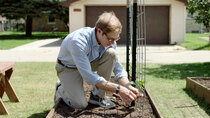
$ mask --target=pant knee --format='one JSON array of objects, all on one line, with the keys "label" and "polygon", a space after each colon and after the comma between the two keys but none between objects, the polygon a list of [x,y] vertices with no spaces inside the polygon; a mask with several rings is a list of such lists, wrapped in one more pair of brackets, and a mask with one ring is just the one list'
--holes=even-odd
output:
[{"label": "pant knee", "polygon": [[116,60],[117,56],[117,55],[116,51],[112,48],[108,48],[106,52],[107,55],[109,56],[114,60]]},{"label": "pant knee", "polygon": [[78,102],[73,105],[76,109],[85,109],[88,105],[88,103],[86,102]]}]

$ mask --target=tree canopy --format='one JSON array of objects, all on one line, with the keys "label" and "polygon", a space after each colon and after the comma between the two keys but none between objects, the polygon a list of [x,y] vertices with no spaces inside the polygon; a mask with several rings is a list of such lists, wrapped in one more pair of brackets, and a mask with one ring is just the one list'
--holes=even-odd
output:
[{"label": "tree canopy", "polygon": [[66,24],[68,21],[68,8],[65,8],[61,6],[59,0],[1,0],[0,3],[0,15],[7,17],[9,19],[15,19],[24,18],[26,22],[26,34],[27,36],[31,36],[32,32],[32,22],[33,18],[37,17],[41,17],[43,15],[48,15],[52,14],[57,18],[63,20]]}]

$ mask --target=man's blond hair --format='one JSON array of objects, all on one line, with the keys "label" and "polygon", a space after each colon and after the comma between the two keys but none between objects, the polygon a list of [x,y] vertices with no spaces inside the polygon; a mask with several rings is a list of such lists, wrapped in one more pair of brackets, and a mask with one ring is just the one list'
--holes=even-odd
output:
[{"label": "man's blond hair", "polygon": [[95,26],[97,30],[99,28],[105,33],[114,32],[121,33],[122,27],[122,26],[119,20],[116,16],[114,12],[104,12],[104,13],[100,15],[97,21]]}]

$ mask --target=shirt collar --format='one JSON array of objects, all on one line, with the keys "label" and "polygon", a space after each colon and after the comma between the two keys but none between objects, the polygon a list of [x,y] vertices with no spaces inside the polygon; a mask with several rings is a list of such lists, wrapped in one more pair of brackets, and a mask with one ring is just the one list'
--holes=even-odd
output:
[{"label": "shirt collar", "polygon": [[95,46],[100,47],[100,46],[97,41],[96,39],[95,28],[95,26],[92,30],[92,34],[91,39],[92,37],[92,42],[93,46]]}]

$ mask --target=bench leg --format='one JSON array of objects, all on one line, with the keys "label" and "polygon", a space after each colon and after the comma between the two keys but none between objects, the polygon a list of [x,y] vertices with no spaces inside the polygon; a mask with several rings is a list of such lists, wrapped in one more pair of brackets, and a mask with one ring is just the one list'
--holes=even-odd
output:
[{"label": "bench leg", "polygon": [[5,91],[11,102],[19,102],[19,100],[10,82],[5,75],[5,82],[6,86],[5,87]]},{"label": "bench leg", "polygon": [[0,98],[2,98],[4,93],[3,83],[1,81],[0,83]]},{"label": "bench leg", "polygon": [[7,114],[8,116],[9,113],[3,103],[2,99],[0,97],[0,114]]}]

